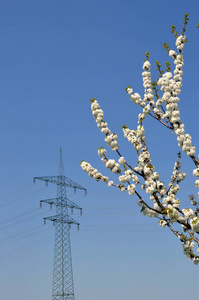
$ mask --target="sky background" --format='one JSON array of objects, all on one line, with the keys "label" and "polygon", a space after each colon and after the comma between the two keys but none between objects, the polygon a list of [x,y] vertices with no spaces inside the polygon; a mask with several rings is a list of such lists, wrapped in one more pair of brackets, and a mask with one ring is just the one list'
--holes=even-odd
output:
[{"label": "sky background", "polygon": [[[190,262],[183,254],[180,242],[166,229],[161,228],[155,219],[150,219],[139,213],[140,209],[137,205],[137,199],[104,184],[95,182],[82,171],[79,165],[83,158],[104,174],[112,176],[104,167],[97,154],[97,147],[105,146],[104,137],[98,129],[90,110],[90,99],[97,98],[104,112],[111,131],[118,134],[121,153],[135,165],[137,159],[133,149],[123,137],[121,127],[124,123],[134,130],[137,125],[137,114],[141,111],[129,99],[125,91],[127,85],[132,86],[135,92],[143,93],[141,72],[145,52],[150,51],[154,80],[157,74],[154,65],[156,59],[163,63],[168,61],[168,55],[162,47],[163,42],[168,42],[172,49],[175,41],[170,28],[173,23],[179,30],[182,26],[184,12],[191,13],[187,32],[188,40],[184,53],[185,62],[180,106],[182,119],[186,127],[186,131],[192,135],[193,143],[198,148],[198,87],[199,83],[198,66],[199,31],[195,28],[199,20],[199,1],[178,1],[88,0],[83,1],[77,0],[40,1],[34,0],[0,0],[0,126],[1,130],[0,149],[0,161],[1,165],[0,178],[0,299],[13,300],[51,300],[54,242],[54,228],[50,221],[43,227],[43,217],[55,214],[55,210],[50,211],[47,205],[39,210],[39,200],[56,196],[56,186],[45,187],[43,182],[32,183],[34,176],[44,176],[57,175],[60,145],[62,149],[66,176],[88,189],[87,198],[80,190],[75,196],[72,190],[67,190],[68,198],[83,208],[83,217],[75,212],[73,216],[81,224],[78,232],[75,227],[71,229],[71,239],[75,292],[76,300],[113,300],[196,299],[198,295],[199,267]],[[176,142],[176,137],[153,120],[149,119],[145,123],[148,144],[156,170],[160,173],[161,179],[168,183],[179,148]],[[183,169],[188,175],[180,193],[182,204],[187,207],[189,203],[188,194],[196,193],[191,175],[194,164],[183,154]],[[116,159],[115,154],[110,151],[107,157]]]}]

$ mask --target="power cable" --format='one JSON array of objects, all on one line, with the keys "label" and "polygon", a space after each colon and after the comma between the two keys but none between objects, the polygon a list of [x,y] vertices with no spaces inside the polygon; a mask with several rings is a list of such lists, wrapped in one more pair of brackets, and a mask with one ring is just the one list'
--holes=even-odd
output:
[{"label": "power cable", "polygon": [[8,223],[13,220],[20,218],[24,216],[32,213],[33,212],[40,210],[40,208],[36,208],[38,209],[34,209],[26,212],[20,215],[18,215],[9,219],[5,220],[1,222],[0,221],[0,225],[3,224]]},{"label": "power cable", "polygon": [[4,204],[0,206],[0,208],[4,207],[12,203],[20,200],[26,197],[39,192],[44,189],[46,188],[44,187],[36,191],[30,193],[23,196],[21,196],[13,200],[9,201],[9,202]]},{"label": "power cable", "polygon": [[[41,212],[43,213],[37,214],[35,215],[30,217],[23,220],[21,220],[17,222],[14,223],[2,228],[0,228],[0,231],[4,230],[11,227],[26,221],[36,217],[43,214],[44,212]],[[49,210],[45,211],[46,214],[46,212],[50,212],[50,210]]]},{"label": "power cable", "polygon": [[[37,226],[33,228],[17,234],[18,235],[13,235],[9,237],[2,240],[1,241],[1,247],[3,244],[3,246],[11,243],[16,240],[24,239],[25,237],[29,237],[31,236],[32,238],[32,235],[36,234],[42,230],[41,228],[43,227],[44,228],[43,224],[42,226],[40,225],[41,226]],[[49,227],[44,230],[47,230],[52,229]]]},{"label": "power cable", "polygon": [[1,196],[0,199],[0,200],[3,199],[8,198],[13,195],[15,195],[15,194],[23,191],[33,186],[35,184],[30,184],[32,185],[25,186],[25,187],[21,189],[11,193],[5,196]]},{"label": "power cable", "polygon": [[[8,251],[2,253],[2,255],[0,252],[0,259],[20,252],[31,248],[35,247],[52,240],[52,235],[49,236],[43,239],[38,240],[28,244],[29,245],[25,245],[25,247],[23,246],[16,249],[10,252],[6,252]],[[34,245],[35,242],[36,242],[40,241],[38,242],[40,243],[38,243]],[[43,242],[39,242],[41,241]]]}]

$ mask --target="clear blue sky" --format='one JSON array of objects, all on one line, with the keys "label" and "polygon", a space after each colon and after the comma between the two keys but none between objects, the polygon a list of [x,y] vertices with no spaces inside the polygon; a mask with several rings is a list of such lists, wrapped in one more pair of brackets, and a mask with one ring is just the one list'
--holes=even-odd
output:
[{"label": "clear blue sky", "polygon": [[[55,1],[33,0],[0,0],[0,120],[1,136],[0,159],[1,166],[0,181],[1,234],[0,239],[0,300],[51,300],[53,259],[54,229],[50,222],[44,227],[42,217],[56,213],[46,206],[39,211],[39,200],[57,196],[55,187],[46,187],[40,182],[32,186],[33,176],[56,175],[58,167],[59,147],[62,147],[66,176],[87,188],[89,196],[85,197],[80,191],[75,197],[72,191],[68,191],[69,198],[83,208],[83,216],[73,215],[82,224],[78,233],[75,228],[71,230],[71,236],[75,290],[76,300],[117,300],[194,299],[198,298],[198,289],[199,267],[189,262],[183,254],[180,243],[165,229],[160,228],[155,220],[142,216],[136,203],[136,199],[92,180],[81,170],[79,163],[84,159],[90,162],[101,171],[108,175],[97,154],[97,148],[105,145],[104,138],[97,128],[90,110],[90,99],[96,96],[105,112],[105,118],[113,132],[118,133],[121,152],[132,160],[132,165],[136,159],[133,150],[123,138],[121,125],[126,124],[132,129],[137,126],[137,114],[140,110],[130,101],[124,90],[129,84],[138,92],[143,94],[141,74],[145,51],[150,51],[152,64],[157,60],[163,63],[168,60],[167,54],[162,47],[162,42],[168,42],[171,48],[174,44],[174,39],[170,31],[170,24],[181,28],[184,12],[191,13],[187,33],[189,41],[185,48],[185,60],[183,88],[180,105],[182,118],[185,123],[187,132],[192,134],[194,145],[199,149],[198,132],[198,66],[199,30],[195,30],[199,19],[199,1],[177,1],[87,0],[83,1],[61,0]],[[156,168],[165,182],[169,180],[178,149],[175,137],[150,119],[148,123],[148,142]],[[188,202],[187,197],[192,191],[193,182],[189,176],[180,195],[186,206]],[[193,166],[185,155],[183,168],[190,176]]]}]

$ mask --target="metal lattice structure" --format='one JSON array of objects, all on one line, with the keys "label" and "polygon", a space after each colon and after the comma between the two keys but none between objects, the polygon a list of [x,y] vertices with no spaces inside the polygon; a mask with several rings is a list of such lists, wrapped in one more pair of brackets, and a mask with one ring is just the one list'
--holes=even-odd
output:
[{"label": "metal lattice structure", "polygon": [[54,176],[34,177],[34,183],[36,179],[45,181],[47,186],[49,182],[57,185],[57,197],[55,198],[43,200],[40,201],[40,206],[44,203],[50,204],[50,206],[55,205],[56,207],[56,216],[44,217],[44,223],[48,220],[52,221],[55,226],[55,236],[54,255],[53,278],[52,296],[52,300],[75,300],[74,291],[73,277],[72,264],[71,247],[70,238],[70,230],[71,224],[76,224],[79,230],[79,223],[69,216],[68,209],[70,208],[72,212],[74,208],[75,209],[79,209],[82,214],[82,209],[77,205],[68,199],[66,193],[66,187],[73,188],[76,193],[76,189],[84,190],[86,194],[86,189],[80,185],[66,177],[64,174],[64,168],[61,147],[60,152],[58,176]]}]

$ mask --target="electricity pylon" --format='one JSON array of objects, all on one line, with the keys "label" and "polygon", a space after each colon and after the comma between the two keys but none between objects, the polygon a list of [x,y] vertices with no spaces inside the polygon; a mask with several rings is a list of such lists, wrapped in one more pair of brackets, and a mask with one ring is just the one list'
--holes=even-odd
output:
[{"label": "electricity pylon", "polygon": [[54,255],[53,278],[52,296],[52,300],[75,300],[74,291],[73,277],[72,264],[71,247],[70,240],[70,231],[71,224],[75,224],[79,227],[79,223],[72,218],[68,214],[68,207],[73,211],[73,209],[79,209],[81,213],[83,209],[68,199],[66,195],[66,187],[72,187],[76,193],[76,189],[80,189],[86,192],[85,188],[71,180],[64,175],[64,168],[61,148],[60,147],[59,169],[58,176],[54,176],[34,177],[34,183],[36,179],[45,181],[47,186],[49,182],[57,185],[57,198],[48,199],[39,201],[41,207],[43,202],[51,205],[49,206],[56,205],[56,216],[44,217],[44,223],[48,220],[52,221],[55,226],[55,236]]}]

